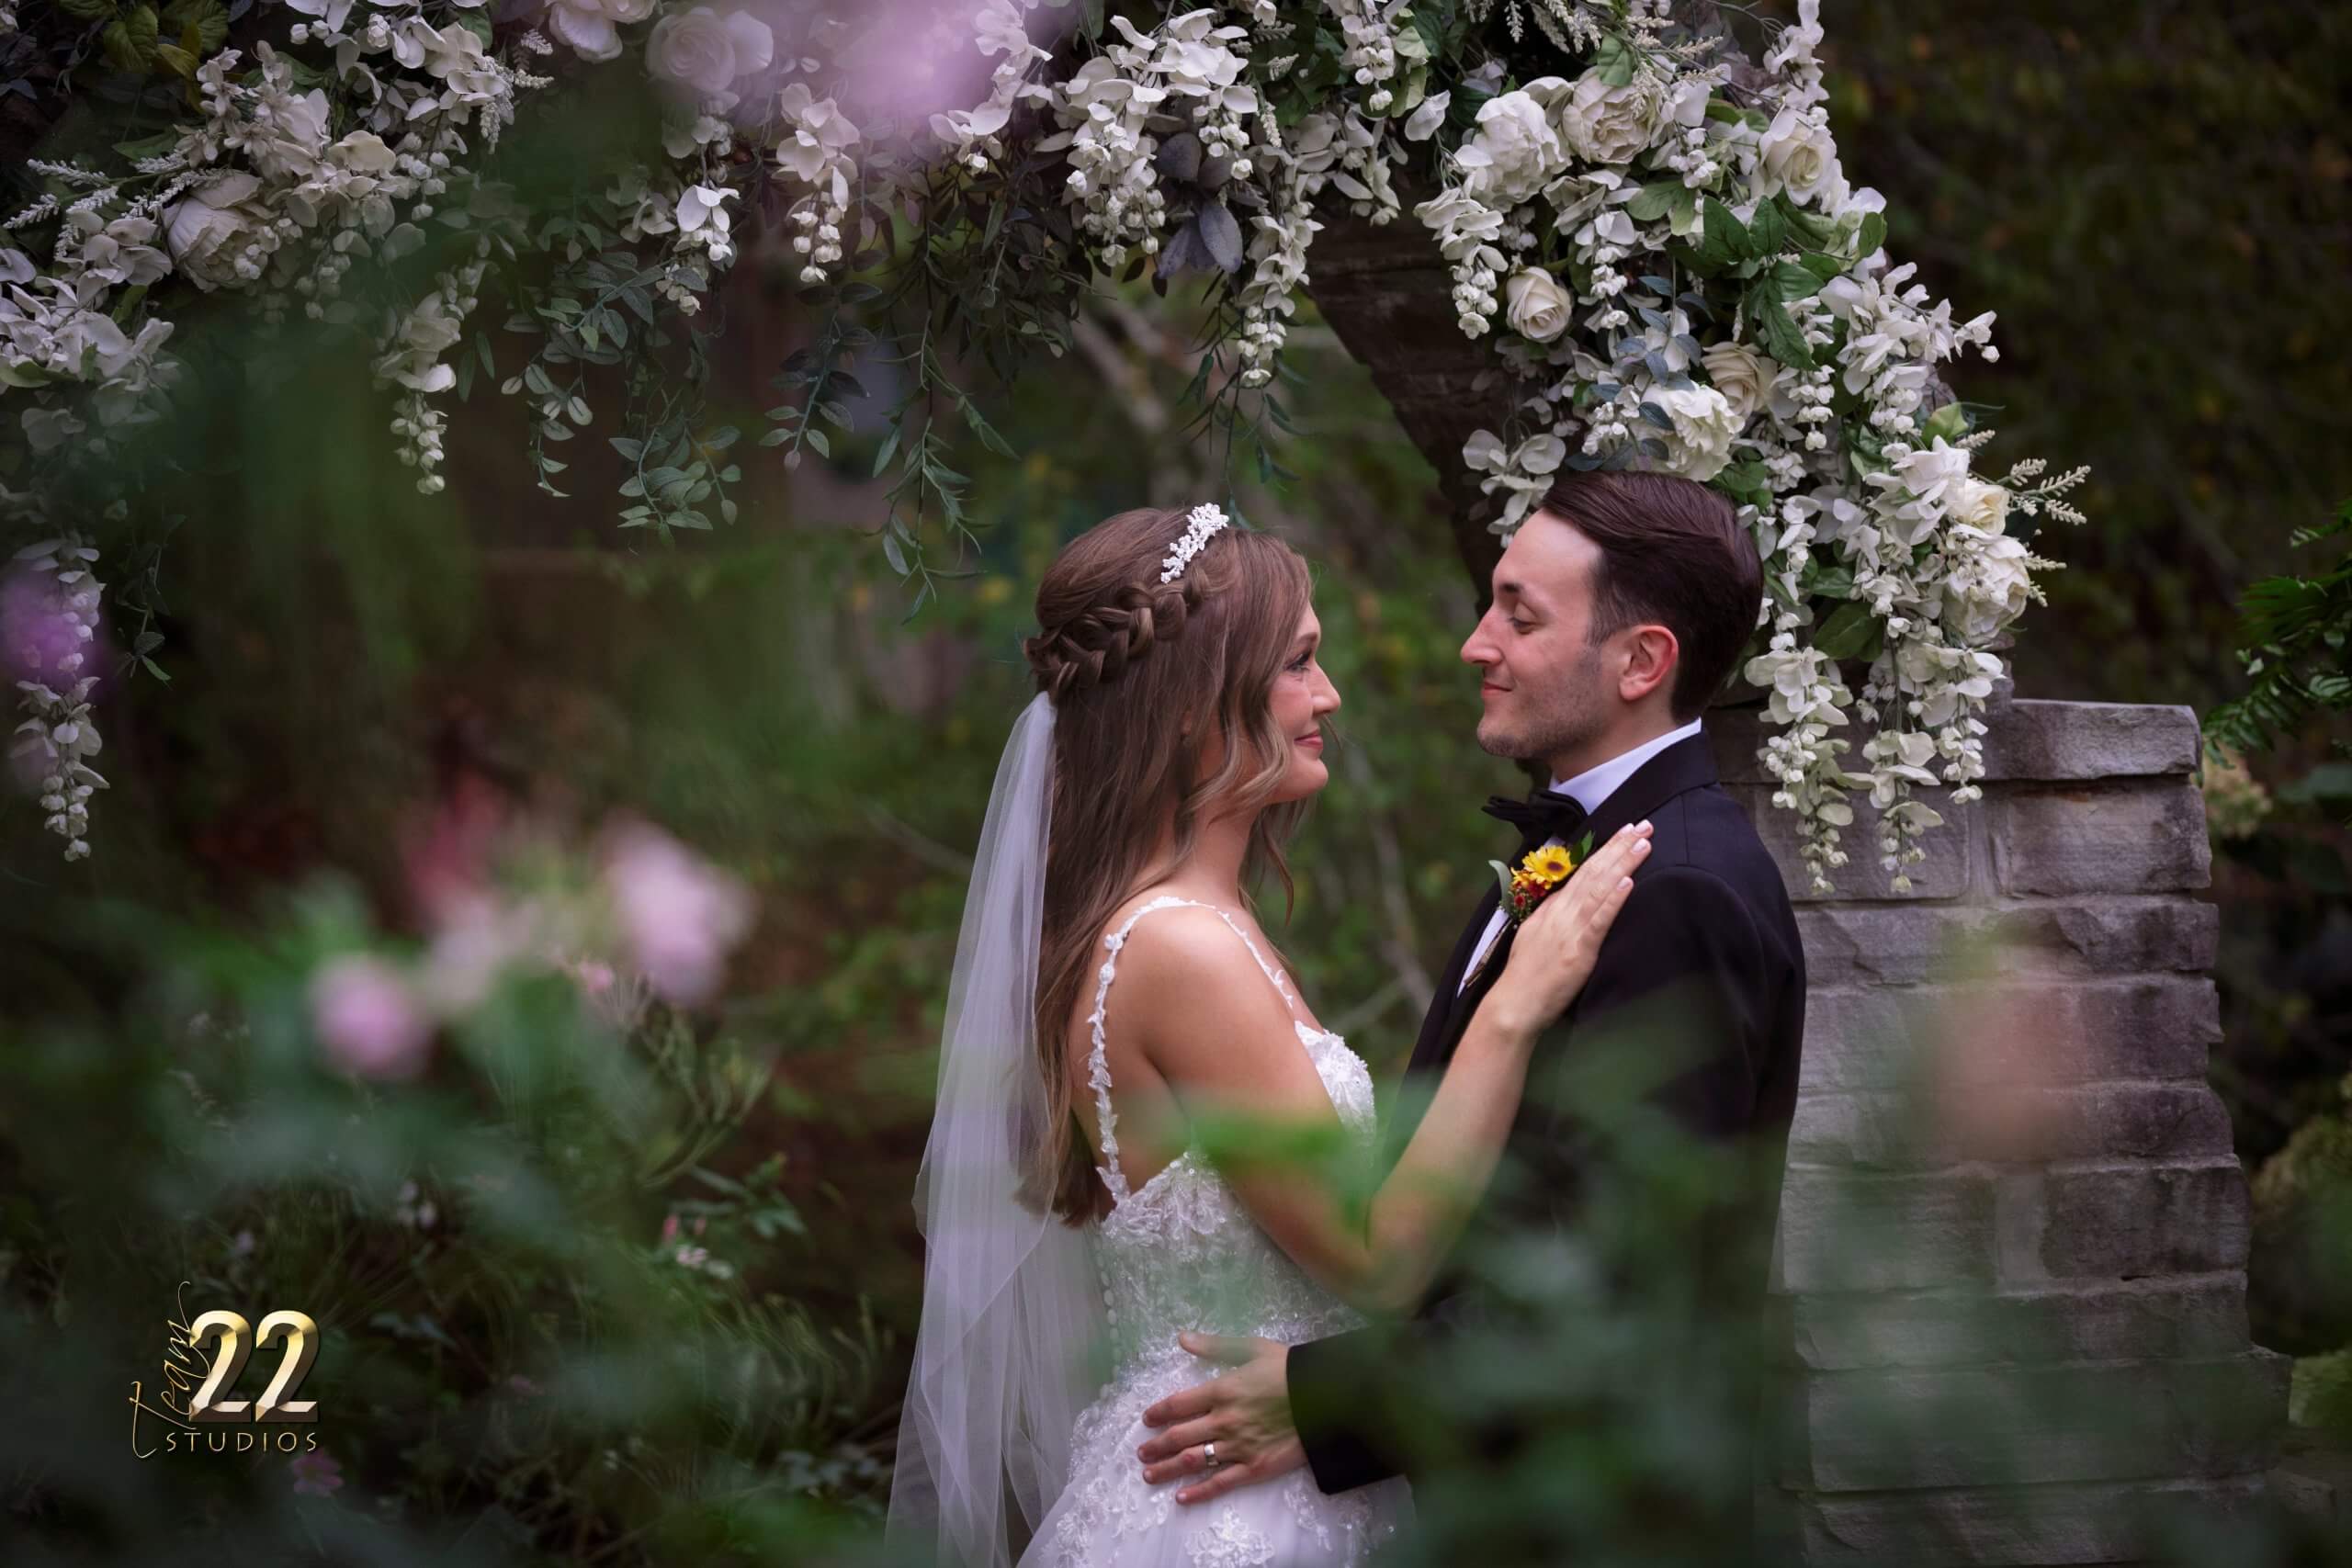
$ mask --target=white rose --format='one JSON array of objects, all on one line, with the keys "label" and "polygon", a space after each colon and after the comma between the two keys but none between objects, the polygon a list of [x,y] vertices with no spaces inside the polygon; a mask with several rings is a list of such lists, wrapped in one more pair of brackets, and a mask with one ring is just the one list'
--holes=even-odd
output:
[{"label": "white rose", "polygon": [[1653,387],[1646,397],[1672,420],[1673,431],[1660,433],[1668,453],[1660,465],[1667,470],[1702,483],[1713,478],[1730,463],[1732,444],[1744,423],[1724,394],[1714,388],[1694,384],[1678,389]]},{"label": "white rose", "polygon": [[1970,478],[1957,487],[1950,507],[1950,514],[1954,521],[1989,535],[2004,534],[2011,493],[2002,486]]},{"label": "white rose", "polygon": [[1491,98],[1478,109],[1476,131],[1456,153],[1457,164],[1464,172],[1463,186],[1469,195],[1490,205],[1510,208],[1530,199],[1562,171],[1567,158],[1547,115],[1544,102],[1566,85],[1561,78],[1540,78],[1524,88]]},{"label": "white rose", "polygon": [[1781,368],[1776,362],[1739,344],[1725,341],[1705,350],[1701,359],[1710,381],[1730,402],[1741,427],[1764,405]]},{"label": "white rose", "polygon": [[237,172],[193,191],[163,213],[167,243],[178,269],[206,291],[239,283],[233,263],[255,228],[255,220],[236,205],[259,188],[260,181],[254,175]]},{"label": "white rose", "polygon": [[647,43],[647,66],[656,76],[693,89],[704,97],[734,99],[729,88],[737,77],[766,68],[773,56],[773,35],[765,22],[741,12],[722,13],[706,6],[697,6],[687,11],[665,15],[654,27]]},{"label": "white rose", "polygon": [[1948,635],[1964,646],[1980,647],[2021,615],[2030,598],[2030,579],[2025,545],[2004,535],[1987,535],[1959,558],[1945,584],[1943,623]]},{"label": "white rose", "polygon": [[1611,164],[1627,164],[1651,143],[1663,118],[1664,97],[1657,83],[1638,77],[1630,84],[1612,86],[1602,80],[1597,71],[1589,71],[1577,80],[1559,107],[1558,131],[1570,148],[1588,162]]},{"label": "white rose", "polygon": [[1534,268],[1525,268],[1512,275],[1504,284],[1505,319],[1512,330],[1532,340],[1546,344],[1558,337],[1569,323],[1572,303],[1568,295],[1551,273]]},{"label": "white rose", "polygon": [[620,24],[639,22],[650,16],[656,0],[556,0],[547,14],[548,31],[586,59],[600,62],[616,58],[622,51],[616,27]]},{"label": "white rose", "polygon": [[1833,208],[1849,194],[1827,128],[1791,107],[1782,107],[1760,139],[1756,180],[1758,196],[1767,197],[1784,189],[1792,199],[1804,204],[1826,194],[1830,198],[1822,204]]}]

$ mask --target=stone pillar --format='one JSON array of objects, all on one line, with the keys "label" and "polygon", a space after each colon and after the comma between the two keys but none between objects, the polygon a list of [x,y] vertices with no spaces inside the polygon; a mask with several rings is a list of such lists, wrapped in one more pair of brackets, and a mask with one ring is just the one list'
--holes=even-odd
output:
[{"label": "stone pillar", "polygon": [[1755,758],[1760,718],[1753,708],[1709,714],[1723,778],[1748,807],[1796,897],[1811,981],[1802,1089],[1791,1141],[1775,1269],[1775,1340],[1789,1360],[1777,1509],[1808,1563],[2042,1564],[2131,1562],[2145,1555],[2148,1526],[2171,1501],[2241,1506],[2260,1494],[2282,1431],[2289,1361],[2250,1344],[2245,1305],[2249,1199],[2222,1106],[2204,1077],[2220,1023],[2211,965],[2219,911],[2192,895],[2209,880],[2202,803],[2191,782],[2199,733],[2188,708],[2010,700],[1988,712],[1986,797],[1960,808],[1928,792],[1946,819],[1899,896],[1877,863],[1875,817],[1861,800],[1833,897],[1806,894],[1790,822]]}]

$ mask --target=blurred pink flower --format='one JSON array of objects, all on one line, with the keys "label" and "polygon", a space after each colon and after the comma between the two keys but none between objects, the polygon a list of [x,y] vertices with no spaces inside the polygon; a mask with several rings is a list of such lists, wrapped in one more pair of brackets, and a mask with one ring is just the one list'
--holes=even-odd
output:
[{"label": "blurred pink flower", "polygon": [[605,858],[605,876],[624,937],[635,963],[656,990],[673,1002],[688,1006],[705,1000],[717,990],[727,954],[750,929],[754,907],[749,892],[734,878],[716,869],[659,828],[632,822],[616,831]]},{"label": "blurred pink flower", "polygon": [[506,1385],[510,1391],[522,1397],[536,1397],[539,1392],[537,1385],[526,1376],[517,1373],[509,1376]]},{"label": "blurred pink flower", "polygon": [[666,1216],[662,1228],[661,1240],[662,1245],[666,1246],[675,1238],[679,1228],[679,1219],[675,1213]]},{"label": "blurred pink flower", "polygon": [[479,891],[454,897],[440,911],[441,919],[425,959],[421,988],[435,1009],[445,1014],[462,1014],[482,1004],[494,987],[503,969],[529,953],[539,913],[531,904],[509,905],[493,892]]},{"label": "blurred pink flower", "polygon": [[313,973],[308,991],[313,1023],[327,1058],[339,1069],[372,1078],[405,1079],[422,1071],[429,1049],[430,1025],[402,976],[382,960],[354,953],[332,960]]},{"label": "blurred pink flower", "polygon": [[314,1450],[301,1454],[290,1462],[289,1469],[295,1477],[294,1489],[296,1493],[322,1496],[330,1495],[345,1484],[338,1461],[328,1451]]}]

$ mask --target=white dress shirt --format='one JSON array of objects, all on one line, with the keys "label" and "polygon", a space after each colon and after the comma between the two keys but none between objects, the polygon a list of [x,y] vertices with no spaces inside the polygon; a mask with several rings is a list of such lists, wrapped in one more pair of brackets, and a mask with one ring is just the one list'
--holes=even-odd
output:
[{"label": "white dress shirt", "polygon": [[[1668,747],[1702,733],[1702,721],[1695,720],[1612,758],[1565,782],[1555,780],[1550,787],[1577,800],[1589,816],[1597,812],[1604,801],[1643,764]],[[1510,920],[1507,908],[1498,907],[1492,916],[1463,975],[1458,990],[1475,975]],[[1547,841],[1555,844],[1563,841],[1555,837]]]}]

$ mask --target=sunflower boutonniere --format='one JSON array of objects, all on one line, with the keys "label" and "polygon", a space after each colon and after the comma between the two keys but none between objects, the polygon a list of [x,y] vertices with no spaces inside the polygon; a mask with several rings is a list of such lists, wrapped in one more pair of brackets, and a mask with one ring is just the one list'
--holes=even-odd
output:
[{"label": "sunflower boutonniere", "polygon": [[1590,853],[1592,839],[1589,832],[1576,845],[1548,844],[1529,852],[1515,868],[1498,861],[1490,863],[1498,875],[1501,889],[1501,901],[1513,927],[1524,921],[1532,911],[1573,874]]}]

